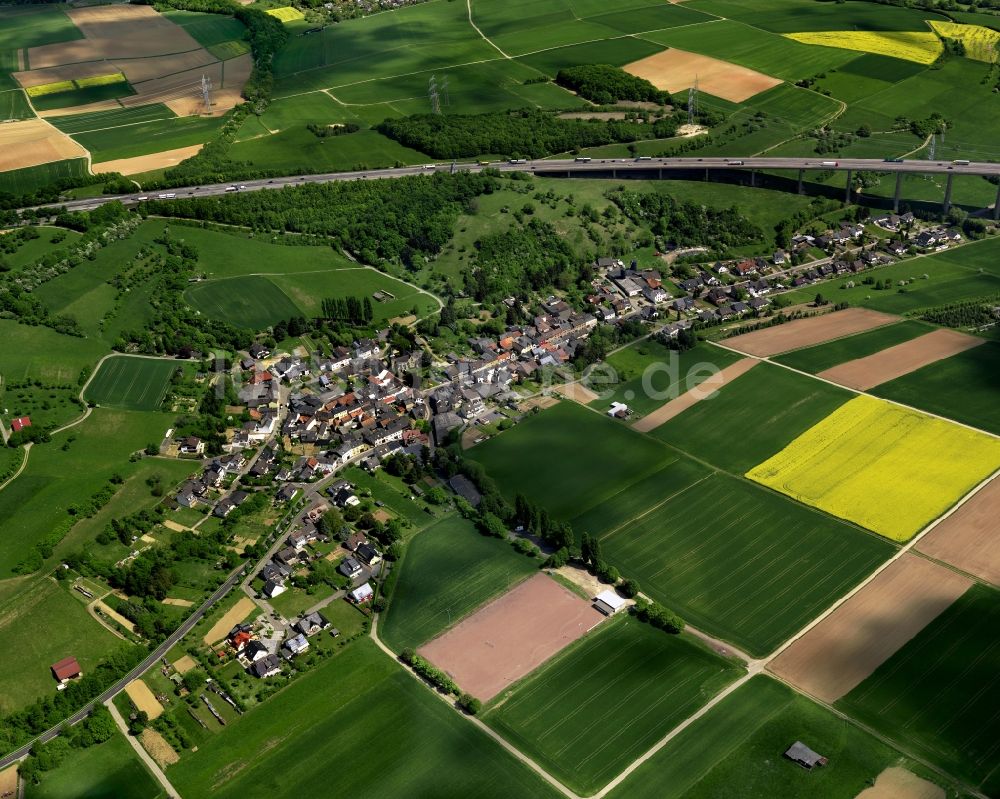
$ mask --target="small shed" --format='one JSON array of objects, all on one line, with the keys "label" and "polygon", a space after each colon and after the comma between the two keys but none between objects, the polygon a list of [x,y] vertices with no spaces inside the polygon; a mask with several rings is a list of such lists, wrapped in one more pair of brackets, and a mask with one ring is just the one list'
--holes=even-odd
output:
[{"label": "small shed", "polygon": [[796,741],[784,754],[785,757],[803,768],[807,770],[811,770],[817,766],[825,766],[828,760],[810,748],[800,741]]},{"label": "small shed", "polygon": [[611,588],[600,593],[594,600],[594,607],[605,615],[610,616],[614,615],[625,606],[626,600],[619,595]]}]

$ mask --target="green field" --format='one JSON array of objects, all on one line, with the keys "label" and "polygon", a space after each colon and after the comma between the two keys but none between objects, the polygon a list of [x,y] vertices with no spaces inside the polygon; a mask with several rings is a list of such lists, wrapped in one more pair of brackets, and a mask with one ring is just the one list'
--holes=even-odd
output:
[{"label": "green field", "polygon": [[605,623],[544,665],[505,694],[485,718],[486,722],[566,785],[584,796],[602,787],[666,733],[739,675],[740,670],[688,636],[673,636],[626,616]]},{"label": "green field", "polygon": [[703,400],[653,431],[653,436],[694,456],[703,459],[724,470],[740,475],[777,452],[852,397],[848,391],[770,364],[760,363],[722,388],[713,398]]},{"label": "green field", "polygon": [[692,624],[729,641],[755,655],[767,654],[869,573],[895,550],[890,543],[740,479],[716,474],[678,492],[637,520],[621,519],[619,527],[606,530],[601,537],[604,557],[627,576],[637,579],[645,593],[675,611]]},{"label": "green field", "polygon": [[666,30],[643,34],[642,39],[659,44],[730,61],[782,79],[793,81],[835,68],[856,57],[852,52],[806,45],[747,24],[729,19],[675,30]]},{"label": "green field", "polygon": [[[870,273],[872,279],[890,283],[891,288],[880,290],[856,280],[854,287],[847,287],[848,280],[833,280],[823,295],[834,302],[848,302],[852,305],[860,305],[891,313],[904,314],[960,300],[1000,294],[1000,272],[997,268],[1000,240],[991,238],[932,255],[910,258],[895,264],[879,268]],[[786,296],[793,302],[811,302],[816,295],[816,286],[789,292]],[[906,281],[906,286],[900,286],[898,281]]]},{"label": "green field", "polygon": [[73,383],[78,379],[81,369],[91,366],[108,351],[102,341],[62,335],[46,327],[22,325],[12,320],[0,319],[0,337],[5,347],[2,369],[5,380],[19,380],[30,379],[53,383]]},{"label": "green field", "polygon": [[799,370],[815,374],[848,361],[869,356],[888,348],[908,341],[931,332],[934,328],[920,321],[906,320],[869,331],[846,337],[822,344],[798,350],[772,358],[772,360]]},{"label": "green field", "polygon": [[[23,707],[41,697],[55,694],[56,683],[50,671],[50,665],[67,656],[75,656],[85,672],[92,670],[109,651],[128,644],[116,637],[88,614],[82,602],[72,596],[68,585],[61,585],[49,578],[37,578],[20,587],[17,594],[4,600],[0,606],[0,668],[6,676],[0,684],[0,704],[6,711]],[[22,477],[11,486],[0,493],[0,504],[5,496]],[[39,624],[44,625],[45,635],[38,635]],[[8,536],[4,524],[4,539]]]},{"label": "green field", "polygon": [[85,399],[98,405],[129,410],[150,411],[159,409],[168,388],[171,376],[178,365],[173,360],[120,356],[114,356],[104,361],[86,389]]},{"label": "green field", "polygon": [[630,484],[666,466],[677,458],[666,448],[617,424],[612,420],[568,400],[528,418],[511,429],[467,451],[466,456],[484,466],[511,501],[518,492],[543,505],[557,518],[568,519],[606,500]]},{"label": "green field", "polygon": [[7,7],[0,8],[0,50],[9,51],[84,38],[82,34],[71,21],[60,5],[53,11],[52,7],[24,6]]},{"label": "green field", "polygon": [[258,276],[248,276],[207,281],[196,284],[185,292],[185,300],[196,310],[209,318],[227,322],[238,327],[259,330],[301,314],[300,310],[291,299],[266,277]]},{"label": "green field", "polygon": [[92,112],[62,116],[49,117],[48,121],[60,130],[69,134],[76,134],[92,131],[101,131],[112,128],[134,126],[155,121],[175,118],[177,116],[164,104],[152,104],[125,109]]},{"label": "green field", "polygon": [[538,561],[515,552],[511,546],[501,540],[480,535],[471,523],[457,516],[451,516],[438,522],[415,536],[408,546],[387,611],[380,625],[380,632],[388,644],[398,651],[408,647],[414,648],[428,641],[478,607],[538,569]]},{"label": "green field", "polygon": [[988,342],[982,345],[934,363],[872,389],[873,394],[940,415],[1000,435],[1000,404],[997,399],[1000,388],[1000,343]]},{"label": "green field", "polygon": [[47,94],[32,98],[32,103],[37,110],[44,111],[67,108],[126,97],[136,93],[128,82],[121,82],[90,86],[57,93]]},{"label": "green field", "polygon": [[33,118],[35,115],[31,108],[23,91],[17,90],[6,91],[0,92],[0,121],[27,119]]},{"label": "green field", "polygon": [[202,13],[190,11],[168,10],[162,14],[170,21],[180,26],[200,44],[206,48],[235,40],[242,40],[246,31],[242,23],[234,18],[216,14]]},{"label": "green field", "polygon": [[555,791],[403,670],[370,642],[363,639],[330,658],[261,706],[218,732],[166,772],[182,796],[210,795],[217,797],[320,795],[328,792],[334,779],[338,796],[409,796],[442,799],[507,799],[514,796],[557,797]]},{"label": "green field", "polygon": [[16,195],[29,193],[63,179],[80,179],[89,176],[86,158],[75,158],[24,168],[0,172],[0,192],[5,192]]},{"label": "green field", "polygon": [[975,585],[838,703],[838,707],[929,760],[977,786],[992,797],[1000,791],[1000,712],[1000,593],[983,585]]},{"label": "green field", "polygon": [[[609,795],[609,799],[716,799],[770,797],[785,799],[852,799],[871,784],[884,768],[900,763],[900,755],[868,733],[864,732],[778,682],[762,675],[751,679],[653,755]],[[783,752],[798,739],[828,758],[828,765],[809,772],[782,757]]]},{"label": "green field", "polygon": [[590,407],[605,412],[613,401],[626,403],[639,416],[645,415],[700,384],[704,380],[739,359],[738,355],[722,349],[703,344],[683,352],[675,351],[652,339],[640,341],[608,357],[605,362],[612,367],[618,378],[617,384],[606,385],[590,384],[592,389],[603,397],[590,403]]},{"label": "green field", "polygon": [[100,171],[100,162],[132,157],[203,143],[215,133],[223,122],[222,118],[193,116],[144,122],[125,126],[74,134],[73,138],[92,153],[95,163],[95,170]]},{"label": "green field", "polygon": [[103,487],[110,476],[117,472],[126,478],[138,465],[129,463],[129,456],[152,442],[159,442],[174,420],[167,414],[101,409],[94,410],[84,422],[53,437],[53,443],[34,447],[25,471],[0,493],[0,577],[9,576],[13,567],[25,557],[31,547],[70,518],[67,509],[72,505],[86,500]]},{"label": "green field", "polygon": [[[308,163],[310,170],[323,171],[352,170],[358,168],[370,168],[391,167],[397,164],[420,164],[429,160],[425,154],[403,146],[373,130],[362,130],[352,134],[320,139],[303,127],[292,127],[278,134],[237,142],[231,149],[230,154],[233,159],[251,161],[257,168],[270,170],[297,169]],[[392,114],[383,113],[371,122],[377,122]]]},{"label": "green field", "polygon": [[945,19],[938,14],[924,10],[890,7],[862,2],[836,3],[817,3],[810,0],[757,0],[750,6],[739,0],[694,0],[686,6],[708,13],[743,21],[765,30],[782,33],[786,32],[860,29],[893,31],[926,30],[925,19]]},{"label": "green field", "polygon": [[72,750],[65,761],[55,769],[43,773],[41,782],[37,785],[28,783],[24,796],[28,799],[159,799],[165,795],[156,781],[141,763],[131,746],[119,732],[114,737],[103,743],[83,750]]}]

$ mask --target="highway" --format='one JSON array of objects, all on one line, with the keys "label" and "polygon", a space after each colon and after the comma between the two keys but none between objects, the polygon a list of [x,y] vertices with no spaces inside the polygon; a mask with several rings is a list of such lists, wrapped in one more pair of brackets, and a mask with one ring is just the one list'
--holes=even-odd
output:
[{"label": "highway", "polygon": [[521,171],[551,176],[587,175],[616,177],[628,173],[656,173],[655,177],[667,177],[665,173],[728,170],[748,171],[767,170],[812,171],[876,171],[886,173],[1000,176],[1000,163],[905,160],[793,158],[748,157],[738,158],[714,157],[698,158],[681,158],[577,159],[439,163],[382,169],[315,174],[176,188],[75,200],[63,204],[69,211],[87,211],[115,199],[131,206],[143,200],[167,200],[212,197],[226,194],[341,181],[387,179],[440,172],[498,170],[502,172]]}]

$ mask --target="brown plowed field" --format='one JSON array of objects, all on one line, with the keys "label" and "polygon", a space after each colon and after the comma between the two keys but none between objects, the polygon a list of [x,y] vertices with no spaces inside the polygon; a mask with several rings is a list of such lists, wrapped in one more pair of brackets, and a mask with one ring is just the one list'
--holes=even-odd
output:
[{"label": "brown plowed field", "polygon": [[7,123],[0,126],[0,172],[72,158],[87,157],[87,151],[69,137],[42,120],[36,119]]},{"label": "brown plowed field", "polygon": [[972,585],[972,580],[924,558],[906,553],[771,662],[768,668],[777,675],[815,697],[831,703],[847,694],[941,613]]},{"label": "brown plowed field", "polygon": [[863,391],[907,374],[927,365],[983,344],[985,340],[951,330],[939,329],[917,338],[888,348],[872,355],[849,361],[818,373],[820,377],[845,386]]},{"label": "brown plowed field", "polygon": [[889,767],[879,774],[874,785],[858,794],[855,799],[945,799],[947,793],[939,786],[921,778],[909,771],[900,767]]},{"label": "brown plowed field", "polygon": [[741,102],[757,94],[782,83],[780,79],[722,60],[677,49],[669,49],[627,65],[623,69],[654,84],[657,88],[671,92],[678,92],[690,88],[697,82],[700,90],[717,97],[736,102]]},{"label": "brown plowed field", "polygon": [[137,679],[126,685],[125,692],[138,710],[146,712],[150,720],[158,718],[163,712],[163,707],[151,690],[141,679]]},{"label": "brown plowed field", "polygon": [[683,394],[670,401],[633,424],[632,428],[639,432],[648,432],[660,426],[709,396],[759,363],[760,361],[750,358],[745,358],[726,367]]},{"label": "brown plowed field", "polygon": [[205,146],[200,144],[187,147],[134,157],[93,164],[93,172],[118,172],[124,175],[138,174],[153,170],[175,166],[182,161],[195,155]]},{"label": "brown plowed field", "polygon": [[212,627],[203,637],[204,643],[210,646],[222,640],[236,624],[240,623],[248,616],[258,608],[249,597],[244,596],[222,617]]},{"label": "brown plowed field", "polygon": [[950,564],[991,583],[1000,586],[1000,481],[994,479],[962,505],[918,542],[916,548],[932,557]]},{"label": "brown plowed field", "polygon": [[539,573],[483,607],[440,636],[419,649],[418,653],[449,674],[462,689],[483,701],[487,701],[535,669],[566,646],[579,638],[606,618],[588,602],[544,574]]},{"label": "brown plowed field", "polygon": [[843,310],[789,322],[727,339],[723,343],[727,346],[752,356],[767,357],[793,350],[816,345],[835,339],[883,326],[898,321],[899,317],[863,308],[851,308]]}]

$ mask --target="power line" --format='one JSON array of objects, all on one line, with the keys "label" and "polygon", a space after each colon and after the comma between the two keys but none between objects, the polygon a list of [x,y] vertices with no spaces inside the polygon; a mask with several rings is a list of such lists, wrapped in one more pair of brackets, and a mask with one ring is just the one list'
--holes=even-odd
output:
[{"label": "power line", "polygon": [[432,75],[429,80],[428,89],[428,94],[431,106],[432,113],[440,115],[441,111],[440,97],[436,80],[436,76]]}]

